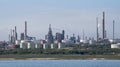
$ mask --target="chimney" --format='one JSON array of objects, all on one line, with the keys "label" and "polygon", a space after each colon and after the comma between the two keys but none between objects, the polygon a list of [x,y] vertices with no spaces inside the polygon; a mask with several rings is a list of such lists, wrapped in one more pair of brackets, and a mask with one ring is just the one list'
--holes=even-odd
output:
[{"label": "chimney", "polygon": [[15,40],[17,40],[17,27],[15,25]]},{"label": "chimney", "polygon": [[13,45],[15,42],[15,30],[13,28],[13,32],[12,41]]},{"label": "chimney", "polygon": [[10,43],[12,43],[12,29],[10,29]]},{"label": "chimney", "polygon": [[103,12],[103,16],[102,27],[103,25],[102,30],[102,34],[103,36],[102,37],[104,40],[105,36],[105,12]]},{"label": "chimney", "polygon": [[96,19],[96,29],[97,33],[96,31],[97,35],[97,38],[96,38],[98,42],[99,37],[99,34],[98,29],[99,31],[98,26],[98,16]]},{"label": "chimney", "polygon": [[83,28],[83,41],[85,38],[85,33]]},{"label": "chimney", "polygon": [[114,37],[115,32],[114,34],[115,30],[115,21],[113,19],[113,42],[114,44],[115,35]]},{"label": "chimney", "polygon": [[9,44],[11,41],[11,37],[9,33]]},{"label": "chimney", "polygon": [[25,21],[25,35],[24,40],[26,40],[27,34],[27,21]]}]

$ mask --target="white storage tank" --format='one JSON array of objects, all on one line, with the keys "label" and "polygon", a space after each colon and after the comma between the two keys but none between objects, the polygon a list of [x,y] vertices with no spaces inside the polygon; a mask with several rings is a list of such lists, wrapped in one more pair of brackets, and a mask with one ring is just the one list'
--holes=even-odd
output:
[{"label": "white storage tank", "polygon": [[48,44],[43,44],[43,49],[48,49]]},{"label": "white storage tank", "polygon": [[58,49],[65,48],[65,44],[61,43],[58,43]]},{"label": "white storage tank", "polygon": [[40,48],[41,47],[40,44],[36,43],[38,44],[35,44],[35,48]]},{"label": "white storage tank", "polygon": [[54,44],[49,45],[51,46],[51,49],[54,49]]},{"label": "white storage tank", "polygon": [[15,43],[17,45],[19,45],[20,44],[20,40],[16,40]]},{"label": "white storage tank", "polygon": [[29,47],[26,48],[30,49],[34,49],[35,47],[35,43],[33,42],[27,42],[27,46]]},{"label": "white storage tank", "polygon": [[111,44],[111,48],[116,48],[120,49],[120,43],[116,43],[118,44]]},{"label": "white storage tank", "polygon": [[21,44],[20,42],[20,48],[25,49],[27,49],[27,43],[26,42],[22,42]]}]

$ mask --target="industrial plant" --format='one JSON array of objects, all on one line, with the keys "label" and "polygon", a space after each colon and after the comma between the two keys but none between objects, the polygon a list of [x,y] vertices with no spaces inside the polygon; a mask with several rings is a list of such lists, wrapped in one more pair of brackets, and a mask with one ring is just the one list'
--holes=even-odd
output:
[{"label": "industrial plant", "polygon": [[[29,36],[27,33],[30,31],[27,31],[28,27],[27,29],[28,25],[27,27],[27,21],[23,22],[25,23],[24,29],[24,33],[21,33],[20,38],[18,38],[17,27],[15,26],[13,30],[12,28],[9,36],[9,41],[5,42],[6,41],[2,42],[1,40],[0,45],[0,49],[20,49],[18,48],[25,49],[33,49],[37,48],[42,49],[62,49],[69,48],[69,46],[76,45],[83,45],[81,46],[90,45],[103,45],[110,44],[111,46],[111,48],[120,48],[120,39],[115,39],[114,34],[115,34],[114,31],[114,27],[115,21],[113,21],[113,39],[108,39],[107,37],[107,33],[106,33],[107,31],[105,27],[105,12],[103,12],[102,26],[102,30],[101,31],[102,37],[99,36],[100,32],[99,34],[98,19],[97,17],[96,20],[96,38],[89,38],[89,39],[86,37],[84,37],[84,30],[83,32],[83,36],[81,36],[77,35],[77,37],[73,32],[73,35],[68,38],[68,36],[69,35],[65,34],[65,30],[61,30],[61,32],[56,32],[55,36],[52,32],[52,30],[53,32],[52,27],[50,23],[49,26],[48,33],[46,33],[45,38],[46,39],[43,39],[37,40],[36,37]],[[82,37],[84,38],[81,38]]]}]

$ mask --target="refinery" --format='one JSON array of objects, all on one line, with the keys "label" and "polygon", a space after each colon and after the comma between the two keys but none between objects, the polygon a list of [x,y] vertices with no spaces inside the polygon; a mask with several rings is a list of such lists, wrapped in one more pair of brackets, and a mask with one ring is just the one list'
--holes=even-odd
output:
[{"label": "refinery", "polygon": [[[103,37],[98,36],[100,35],[99,31],[98,22],[98,18],[96,18],[96,38],[89,38],[84,36],[84,32],[83,31],[83,36],[81,36],[77,35],[77,36],[73,33],[74,34],[68,37],[69,36],[65,34],[66,31],[65,30],[61,30],[61,32],[57,32],[54,36],[52,32],[53,30],[52,31],[52,26],[50,23],[48,29],[48,33],[46,33],[45,38],[46,39],[43,39],[37,40],[36,37],[29,36],[27,33],[28,33],[27,29],[28,31],[27,21],[24,22],[25,26],[24,24],[24,33],[21,33],[20,38],[18,38],[17,28],[15,25],[14,29],[9,30],[12,31],[8,34],[10,34],[9,37],[9,41],[1,41],[0,44],[0,49],[6,50],[13,49],[20,49],[18,48],[25,49],[33,49],[37,48],[42,49],[65,49],[70,47],[68,46],[77,45],[83,45],[81,46],[90,45],[106,45],[110,44],[111,48],[120,48],[120,39],[116,39],[114,36],[115,32],[114,33],[115,29],[114,28],[115,22],[113,19],[113,37],[112,39],[108,39],[107,36],[105,25],[105,12],[101,13],[103,14],[102,23],[102,31],[101,29],[102,33],[101,32],[102,36]],[[81,38],[82,37],[84,38]]]}]

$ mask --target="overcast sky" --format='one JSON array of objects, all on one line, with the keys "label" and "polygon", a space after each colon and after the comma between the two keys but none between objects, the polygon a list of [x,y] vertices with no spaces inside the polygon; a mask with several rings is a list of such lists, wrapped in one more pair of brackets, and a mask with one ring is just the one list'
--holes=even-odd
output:
[{"label": "overcast sky", "polygon": [[76,36],[79,35],[82,37],[82,30],[86,31],[85,32],[85,36],[92,37],[96,37],[96,17],[98,17],[100,26],[99,31],[100,37],[101,35],[101,29],[102,17],[102,13],[104,10],[106,14],[105,18],[107,34],[108,38],[112,38],[112,21],[115,20],[115,36],[116,38],[120,38],[120,32],[119,28],[120,24],[120,0],[0,0],[0,40],[8,40],[8,34],[10,33],[10,29],[13,28],[15,27],[13,26],[17,26],[18,35],[20,38],[20,33],[24,32],[24,21],[26,20],[28,23],[28,35],[37,37],[37,39],[45,38],[44,37],[46,33],[47,35],[48,31],[48,27],[50,23],[52,26],[53,35],[55,35],[56,32],[60,32],[64,29],[66,33],[66,35],[72,36],[73,32]]}]

